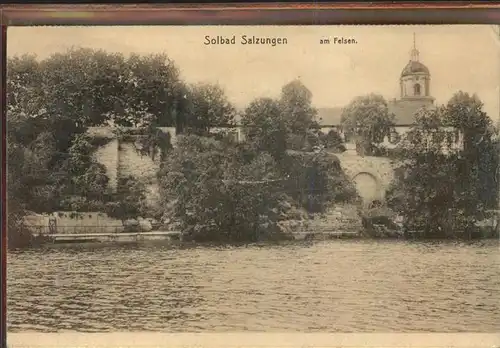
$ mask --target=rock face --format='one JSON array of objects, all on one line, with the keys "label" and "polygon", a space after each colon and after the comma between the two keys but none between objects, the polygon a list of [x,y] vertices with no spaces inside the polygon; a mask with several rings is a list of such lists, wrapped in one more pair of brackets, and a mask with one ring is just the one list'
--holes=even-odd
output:
[{"label": "rock face", "polygon": [[358,208],[354,205],[344,204],[342,205],[337,205],[326,213],[321,215],[316,215],[304,220],[294,220],[284,221],[280,223],[281,227],[293,235],[295,239],[327,239],[345,237],[354,237],[359,235],[363,228],[361,219],[358,213]]},{"label": "rock face", "polygon": [[148,220],[143,218],[139,218],[138,221],[140,229],[143,232],[148,232],[153,230],[153,228],[152,223]]},{"label": "rock face", "polygon": [[323,216],[318,219],[312,220],[318,222],[315,222],[314,227],[319,228],[326,230],[348,232],[359,232],[362,227],[361,219],[358,213],[358,208],[354,205],[346,204],[344,205],[339,205],[335,207],[329,211]]},{"label": "rock face", "polygon": [[396,215],[390,208],[381,207],[362,212],[363,234],[366,236],[374,238],[400,238],[404,237],[402,222],[402,217]]}]

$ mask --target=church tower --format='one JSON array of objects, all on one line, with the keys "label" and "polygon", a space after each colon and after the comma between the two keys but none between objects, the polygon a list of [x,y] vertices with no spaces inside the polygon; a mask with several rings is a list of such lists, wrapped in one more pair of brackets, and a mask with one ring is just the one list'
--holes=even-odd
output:
[{"label": "church tower", "polygon": [[410,60],[403,70],[400,77],[400,101],[411,101],[418,102],[424,105],[433,104],[434,100],[430,93],[430,73],[428,68],[419,61],[419,52],[416,46],[416,39],[414,33],[413,40],[413,47],[410,53]]}]

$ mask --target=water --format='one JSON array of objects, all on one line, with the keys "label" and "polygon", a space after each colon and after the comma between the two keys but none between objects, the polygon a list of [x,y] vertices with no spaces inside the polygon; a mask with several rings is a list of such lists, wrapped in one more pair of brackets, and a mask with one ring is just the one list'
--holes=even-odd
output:
[{"label": "water", "polygon": [[497,332],[500,322],[500,261],[497,242],[491,241],[473,244],[354,241],[332,241],[305,244],[257,245],[238,247],[204,247],[188,248],[149,246],[51,249],[46,251],[34,250],[8,254],[8,331],[36,331],[51,332],[74,331],[101,332],[133,330],[174,332],[215,331],[221,332],[245,330],[275,332],[297,331],[308,332]]}]

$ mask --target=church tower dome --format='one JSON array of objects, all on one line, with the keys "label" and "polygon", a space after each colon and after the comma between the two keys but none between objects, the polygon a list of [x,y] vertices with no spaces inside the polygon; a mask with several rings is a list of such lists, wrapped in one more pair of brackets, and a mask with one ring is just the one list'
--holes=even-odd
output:
[{"label": "church tower dome", "polygon": [[428,68],[424,64],[419,61],[419,52],[416,46],[415,34],[414,33],[413,42],[413,47],[410,53],[410,59],[409,61],[402,71],[400,76],[401,100],[418,100],[433,103],[434,98],[430,95],[430,73]]}]

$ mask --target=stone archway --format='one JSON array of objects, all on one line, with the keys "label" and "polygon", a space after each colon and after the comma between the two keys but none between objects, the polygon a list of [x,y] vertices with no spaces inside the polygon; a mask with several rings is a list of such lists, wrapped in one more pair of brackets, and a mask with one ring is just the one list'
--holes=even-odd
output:
[{"label": "stone archway", "polygon": [[360,172],[353,177],[353,181],[358,192],[363,202],[363,204],[368,205],[374,202],[381,202],[383,198],[381,196],[381,187],[380,180],[378,180],[376,176],[368,172]]}]

